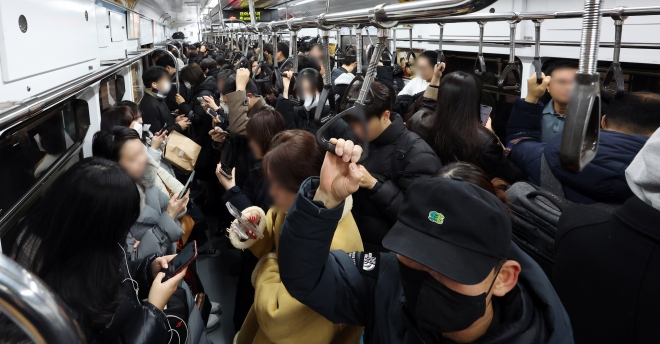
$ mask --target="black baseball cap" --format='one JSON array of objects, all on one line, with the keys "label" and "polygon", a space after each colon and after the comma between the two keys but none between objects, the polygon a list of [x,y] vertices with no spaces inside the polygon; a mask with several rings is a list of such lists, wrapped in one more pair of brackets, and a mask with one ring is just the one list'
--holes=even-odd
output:
[{"label": "black baseball cap", "polygon": [[443,178],[428,178],[415,183],[408,188],[397,221],[383,240],[383,247],[413,260],[461,284],[472,285],[483,282],[497,264],[508,257],[512,233],[510,216],[507,209],[501,200],[492,194],[476,185],[461,181]]}]

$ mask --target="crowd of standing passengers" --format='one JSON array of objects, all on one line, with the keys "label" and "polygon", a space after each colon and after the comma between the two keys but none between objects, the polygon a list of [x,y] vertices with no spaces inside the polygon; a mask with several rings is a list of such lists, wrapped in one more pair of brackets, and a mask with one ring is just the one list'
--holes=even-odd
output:
[{"label": "crowd of standing passengers", "polygon": [[[557,61],[546,69],[541,85],[531,76],[525,97],[516,100],[505,127],[507,135],[494,134],[495,115],[481,118],[481,105],[492,102],[479,77],[438,62],[436,52],[426,51],[416,59],[416,77],[405,84],[400,66],[383,56],[368,94],[365,118],[343,117],[323,133],[336,147],[332,153],[319,148],[315,135],[320,128],[313,119],[318,107],[325,116],[331,112],[329,103],[319,104],[324,74],[329,72],[340,111],[353,106],[362,83],[353,83],[358,62],[353,49],[330,71],[322,67],[323,49],[315,40],[298,41],[299,56],[289,56],[289,43],[263,44],[264,67],[257,44],[249,45],[247,55],[238,54],[244,42],[222,43],[175,44],[169,47],[175,58],[161,50],[150,55],[153,65],[143,72],[144,97],[137,104],[123,100],[102,114],[101,129],[93,138],[93,156],[77,163],[56,180],[41,201],[41,211],[25,222],[10,256],[44,280],[65,302],[90,343],[211,343],[206,334],[220,326],[221,307],[214,302],[210,310],[198,307],[196,296],[205,289],[193,268],[163,283],[161,270],[171,261],[183,236],[196,241],[201,256],[222,260],[221,247],[213,247],[207,235],[215,231],[241,252],[234,312],[223,317],[222,325],[235,328],[235,343],[651,343],[660,341],[660,161],[660,95],[648,92],[620,92],[603,98],[598,155],[577,175],[562,170],[560,152],[566,112],[577,67],[570,61]],[[516,217],[506,193],[512,183],[525,182],[544,187],[549,176],[558,187],[553,191],[570,206],[562,210],[554,240],[554,266],[550,274],[512,240]],[[161,156],[169,134],[177,131],[201,146],[192,189],[181,200],[178,196],[188,177]],[[234,219],[225,208],[230,201],[264,236],[251,232],[247,241],[228,229]],[[262,80],[266,69],[280,68],[283,77],[281,86]],[[23,343],[21,331],[0,325],[9,343]],[[289,94],[293,60],[298,59],[295,94]],[[188,216],[195,222],[190,234],[181,225]],[[218,217],[219,227],[209,228],[208,216]],[[367,144],[370,152],[364,161],[359,160]]]}]

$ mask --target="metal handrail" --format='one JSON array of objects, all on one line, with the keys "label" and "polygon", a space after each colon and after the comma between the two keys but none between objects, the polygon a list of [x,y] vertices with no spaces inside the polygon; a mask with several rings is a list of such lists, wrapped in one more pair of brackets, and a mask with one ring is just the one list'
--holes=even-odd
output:
[{"label": "metal handrail", "polygon": [[600,76],[597,70],[598,43],[600,39],[601,7],[603,0],[585,0],[579,66],[570,100],[567,107],[565,125],[562,137],[560,152],[560,162],[563,169],[572,173],[579,173],[595,156],[599,145],[600,127]]},{"label": "metal handrail", "polygon": [[129,66],[147,56],[159,48],[153,48],[148,50],[142,51],[135,56],[101,70],[95,73],[78,78],[43,93],[15,107],[0,113],[0,136],[20,122],[23,122],[39,114],[96,83],[119,72],[123,68]]},{"label": "metal handrail", "polygon": [[59,297],[49,289],[44,282],[4,255],[0,254],[0,312],[10,319],[27,335],[36,343],[43,344],[83,344],[87,341],[75,320],[66,312],[68,308]]},{"label": "metal handrail", "polygon": [[[565,19],[582,18],[584,11],[554,11],[489,13],[471,14],[496,2],[488,0],[458,1],[435,0],[431,1],[410,2],[398,4],[391,4],[383,7],[383,13],[378,13],[379,21],[383,15],[386,20],[398,20],[399,24],[412,23],[453,23],[487,21],[489,22],[514,20],[520,16],[522,20]],[[368,19],[369,14],[376,11],[373,7],[363,9],[341,12],[326,15],[323,22],[324,25],[340,25],[349,26],[359,24],[372,24]],[[602,10],[600,15],[609,17],[619,14],[623,16],[637,16],[660,15],[660,6],[645,6],[641,7],[610,8]],[[313,17],[293,18],[293,23],[304,28],[315,28],[317,17]],[[268,26],[272,29],[287,29],[286,21],[272,21]],[[456,8],[462,6],[468,6],[462,10],[452,14],[448,8]],[[246,23],[242,21],[234,20],[236,22]],[[258,25],[266,25],[263,22]]]}]

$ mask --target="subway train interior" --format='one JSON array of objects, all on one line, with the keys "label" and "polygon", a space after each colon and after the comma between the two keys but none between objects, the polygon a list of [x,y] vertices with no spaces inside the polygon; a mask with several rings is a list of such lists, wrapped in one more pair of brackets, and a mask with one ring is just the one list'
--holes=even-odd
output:
[{"label": "subway train interior", "polygon": [[220,344],[238,343],[660,343],[660,35],[660,2],[647,0],[0,0],[0,343]]}]

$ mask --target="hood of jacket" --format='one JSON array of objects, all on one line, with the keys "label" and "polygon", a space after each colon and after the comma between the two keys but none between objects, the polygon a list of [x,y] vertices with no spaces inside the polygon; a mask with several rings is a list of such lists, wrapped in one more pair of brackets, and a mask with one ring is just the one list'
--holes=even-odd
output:
[{"label": "hood of jacket", "polygon": [[637,155],[626,171],[626,180],[633,193],[640,199],[657,210],[660,210],[660,176],[660,159],[657,158],[660,156],[660,128],[651,137]]},{"label": "hood of jacket", "polygon": [[488,331],[486,336],[479,339],[477,343],[505,343],[512,344],[535,343],[560,344],[574,342],[571,324],[568,316],[561,302],[552,285],[540,267],[512,241],[509,259],[517,261],[521,266],[521,270],[517,287],[504,297],[499,299],[501,308],[499,323],[499,328],[492,332]]},{"label": "hood of jacket", "polygon": [[575,202],[586,203],[602,202],[607,203],[622,203],[634,195],[626,179],[626,170],[647,141],[649,137],[621,133],[613,131],[601,130],[598,151],[596,157],[578,174],[571,174],[561,169],[560,158],[561,135],[557,135],[546,145],[544,153],[551,171],[566,189],[566,197]]}]

